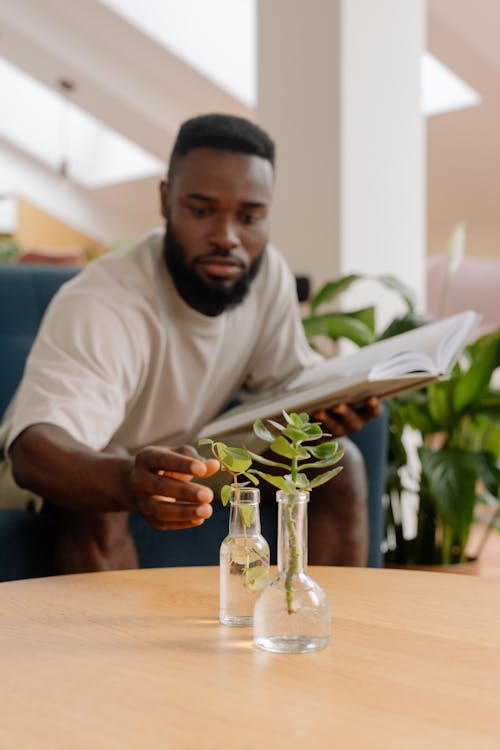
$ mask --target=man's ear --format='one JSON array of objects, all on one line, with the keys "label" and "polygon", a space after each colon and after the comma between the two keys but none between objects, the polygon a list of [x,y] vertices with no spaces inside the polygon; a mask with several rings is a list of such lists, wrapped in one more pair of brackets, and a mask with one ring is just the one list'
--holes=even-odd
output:
[{"label": "man's ear", "polygon": [[167,218],[168,200],[168,193],[169,193],[167,181],[163,180],[160,183],[160,200],[161,214],[165,219]]}]

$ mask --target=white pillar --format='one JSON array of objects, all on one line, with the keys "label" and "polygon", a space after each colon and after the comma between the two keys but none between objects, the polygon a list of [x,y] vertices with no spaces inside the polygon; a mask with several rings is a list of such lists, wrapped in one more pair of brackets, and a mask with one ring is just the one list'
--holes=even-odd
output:
[{"label": "white pillar", "polygon": [[[420,61],[424,46],[425,0],[258,0],[258,120],[277,141],[277,181],[273,220],[273,239],[296,273],[309,273],[316,289],[327,280],[347,272],[392,273],[413,288],[422,302],[424,276],[425,198],[425,159],[424,124],[421,109]],[[343,308],[375,302],[381,319],[391,318],[400,307],[396,297],[374,285],[360,285],[343,298]]]}]

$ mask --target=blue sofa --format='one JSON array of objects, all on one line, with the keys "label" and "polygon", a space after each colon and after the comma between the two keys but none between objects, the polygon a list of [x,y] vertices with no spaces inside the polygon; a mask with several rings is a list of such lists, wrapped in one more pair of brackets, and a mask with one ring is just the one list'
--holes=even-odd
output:
[{"label": "blue sofa", "polygon": [[[48,303],[60,286],[79,271],[74,268],[57,266],[2,264],[0,270],[0,416],[4,412],[21,378],[26,358]],[[137,547],[141,566],[146,567],[217,564],[219,544],[227,532],[228,520],[227,510],[215,502],[213,515],[209,522],[193,530],[160,532],[149,526],[139,514],[131,514],[131,527]],[[37,514],[23,511],[0,509],[0,581],[49,575],[51,551],[55,529],[54,520],[50,513]],[[382,494],[384,486],[388,428],[387,417],[383,416],[366,426],[353,439],[363,453],[369,482],[370,551],[368,565],[376,567],[381,565],[380,545],[382,536]],[[276,509],[271,506],[261,506],[263,532],[272,548],[276,550]]]}]

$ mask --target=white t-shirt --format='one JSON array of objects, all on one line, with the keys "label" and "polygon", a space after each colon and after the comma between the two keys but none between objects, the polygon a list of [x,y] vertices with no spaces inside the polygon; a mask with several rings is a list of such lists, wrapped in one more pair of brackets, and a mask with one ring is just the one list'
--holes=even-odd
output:
[{"label": "white t-shirt", "polygon": [[50,304],[27,361],[24,377],[0,429],[0,444],[6,452],[15,438],[28,426],[40,422],[58,425],[81,443],[100,451],[113,439],[133,453],[148,444],[174,446],[193,441],[201,427],[216,416],[238,391],[261,392],[272,388],[319,359],[306,342],[298,310],[294,277],[277,251],[269,245],[259,271],[244,302],[216,317],[205,316],[188,306],[176,290],[162,256],[163,230],[157,230],[135,245],[115,251],[95,261],[62,288]]}]

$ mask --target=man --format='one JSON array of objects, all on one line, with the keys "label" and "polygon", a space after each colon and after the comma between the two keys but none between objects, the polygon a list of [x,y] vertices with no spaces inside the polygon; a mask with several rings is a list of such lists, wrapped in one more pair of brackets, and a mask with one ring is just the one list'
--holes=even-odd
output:
[{"label": "man", "polygon": [[[58,510],[61,525],[55,567],[58,573],[137,566],[137,557],[128,529],[128,512],[136,510],[159,529],[182,529],[202,524],[211,515],[212,489],[194,480],[211,478],[219,468],[216,461],[199,457],[192,447],[174,447],[194,441],[200,428],[218,414],[237,391],[264,392],[314,363],[318,356],[307,346],[300,321],[293,277],[278,252],[269,243],[269,214],[273,189],[274,145],[265,132],[244,119],[222,115],[208,115],[189,120],[181,127],[170,160],[167,181],[161,183],[161,204],[167,230],[154,232],[134,246],[118,250],[92,263],[57,295],[49,309],[31,353],[20,388],[0,433],[17,484],[34,492]],[[366,553],[366,488],[361,458],[348,440],[343,470],[332,489],[327,485],[316,491],[310,514],[310,561],[317,563],[363,564]],[[357,429],[380,411],[375,399],[358,413],[343,405],[333,413],[317,413],[328,431],[337,437]]]}]

